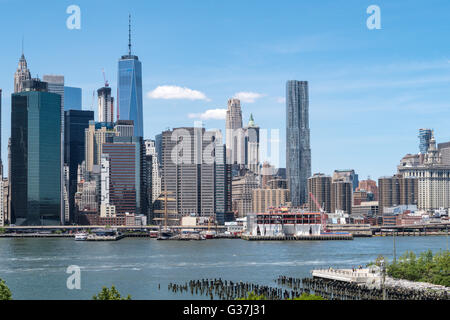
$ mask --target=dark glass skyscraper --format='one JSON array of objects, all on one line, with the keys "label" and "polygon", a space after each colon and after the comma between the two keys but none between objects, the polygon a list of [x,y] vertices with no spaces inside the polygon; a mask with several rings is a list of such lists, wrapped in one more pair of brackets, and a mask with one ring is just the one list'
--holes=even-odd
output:
[{"label": "dark glass skyscraper", "polygon": [[82,163],[85,159],[85,131],[89,126],[89,121],[94,119],[94,111],[70,110],[64,112],[65,116],[64,125],[65,125],[64,146],[64,161],[69,167],[69,188],[68,192],[69,204],[69,220],[74,222],[74,213],[75,211],[74,198],[77,188],[77,173],[78,165]]},{"label": "dark glass skyscraper", "polygon": [[291,196],[291,201],[293,206],[300,206],[306,203],[308,199],[307,188],[307,180],[311,175],[311,156],[310,141],[309,118],[309,106],[308,81],[303,81],[289,80],[286,85],[286,170],[288,185]]},{"label": "dark glass skyscraper", "polygon": [[47,92],[47,84],[36,79],[23,81],[23,91],[12,95],[11,134],[11,207],[12,223],[19,225],[59,225],[61,221],[61,143],[61,95]]},{"label": "dark glass skyscraper", "polygon": [[137,56],[131,54],[131,36],[130,35],[128,55],[121,56],[118,66],[118,106],[119,110],[118,119],[125,120],[134,120],[134,135],[137,136],[143,137],[143,108],[142,85],[142,66]]}]

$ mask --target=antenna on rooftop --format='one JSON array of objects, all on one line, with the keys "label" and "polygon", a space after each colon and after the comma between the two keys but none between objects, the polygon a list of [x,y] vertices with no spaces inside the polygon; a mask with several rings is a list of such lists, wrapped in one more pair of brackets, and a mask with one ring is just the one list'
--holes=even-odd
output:
[{"label": "antenna on rooftop", "polygon": [[129,51],[129,55],[131,55],[131,14],[129,14],[129,45],[128,43]]}]

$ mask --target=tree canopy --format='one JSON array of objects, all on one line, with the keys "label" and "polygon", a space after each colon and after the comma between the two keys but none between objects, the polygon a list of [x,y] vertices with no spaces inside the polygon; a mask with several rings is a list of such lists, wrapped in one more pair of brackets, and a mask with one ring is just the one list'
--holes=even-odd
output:
[{"label": "tree canopy", "polygon": [[93,295],[93,300],[131,300],[131,296],[129,294],[126,298],[122,297],[114,285],[112,285],[111,289],[107,288],[108,287],[103,287],[101,292],[97,295]]}]

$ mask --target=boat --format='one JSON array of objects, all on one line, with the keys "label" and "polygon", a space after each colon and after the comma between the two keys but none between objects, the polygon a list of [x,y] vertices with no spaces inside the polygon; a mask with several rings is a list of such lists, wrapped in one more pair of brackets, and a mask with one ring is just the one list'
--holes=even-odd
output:
[{"label": "boat", "polygon": [[210,231],[210,230],[206,232],[204,236],[205,236],[205,239],[213,239],[215,237],[216,233],[215,231]]},{"label": "boat", "polygon": [[157,238],[157,240],[167,240],[173,237],[173,232],[169,229],[165,229],[161,230]]},{"label": "boat", "polygon": [[153,230],[149,232],[150,239],[151,238],[157,238],[159,234],[159,232],[157,231],[153,231]]},{"label": "boat", "polygon": [[83,241],[87,240],[88,236],[88,233],[81,232],[77,232],[76,234],[75,232],[75,240],[78,241]]}]

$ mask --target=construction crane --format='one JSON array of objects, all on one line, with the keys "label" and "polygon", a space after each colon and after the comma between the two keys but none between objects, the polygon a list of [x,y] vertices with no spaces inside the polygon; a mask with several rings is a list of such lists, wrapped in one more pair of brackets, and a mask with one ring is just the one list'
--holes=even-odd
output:
[{"label": "construction crane", "polygon": [[328,232],[328,230],[326,228],[326,215],[325,211],[320,205],[314,196],[310,191],[309,194],[312,200],[313,200],[320,212],[321,218],[321,225],[322,229],[324,232]]},{"label": "construction crane", "polygon": [[104,80],[104,85],[105,87],[109,87],[109,83],[107,79],[106,81],[106,77],[105,73],[104,68],[102,68],[102,72]]}]

